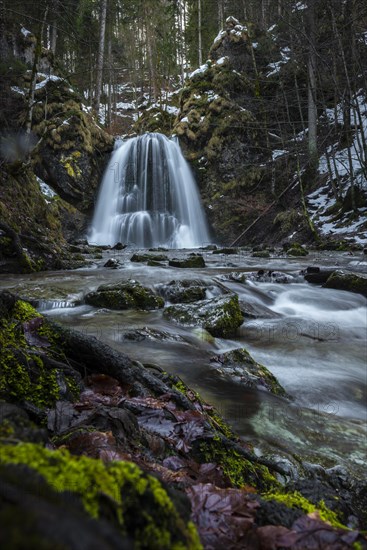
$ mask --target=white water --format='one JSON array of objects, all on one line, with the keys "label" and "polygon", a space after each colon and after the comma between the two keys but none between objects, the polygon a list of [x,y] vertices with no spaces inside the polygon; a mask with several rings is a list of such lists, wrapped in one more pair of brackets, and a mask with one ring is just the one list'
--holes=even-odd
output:
[{"label": "white water", "polygon": [[94,244],[113,246],[118,242],[144,248],[163,246],[170,248],[196,248],[210,241],[204,213],[194,179],[177,143],[160,134],[152,133],[130,139],[121,145],[113,154],[102,181],[88,240]]}]

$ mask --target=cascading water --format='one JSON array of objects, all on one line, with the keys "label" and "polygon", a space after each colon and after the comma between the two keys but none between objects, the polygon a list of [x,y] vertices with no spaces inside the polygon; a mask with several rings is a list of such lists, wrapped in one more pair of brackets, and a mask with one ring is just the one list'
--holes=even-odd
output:
[{"label": "cascading water", "polygon": [[130,139],[124,143],[114,152],[102,181],[89,237],[89,243],[104,245],[113,245],[119,242],[130,244],[140,248],[163,246],[171,248],[194,248],[210,242],[205,216],[191,171],[180,150],[178,143],[158,133],[151,133]]}]

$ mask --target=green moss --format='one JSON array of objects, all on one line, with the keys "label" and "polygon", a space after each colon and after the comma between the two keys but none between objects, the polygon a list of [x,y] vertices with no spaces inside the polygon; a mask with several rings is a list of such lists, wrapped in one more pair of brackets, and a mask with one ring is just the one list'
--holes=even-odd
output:
[{"label": "green moss", "polygon": [[133,309],[149,310],[158,309],[164,306],[164,300],[153,292],[148,288],[144,287],[139,283],[135,281],[126,281],[128,282],[114,283],[100,286],[97,291],[89,293],[85,299],[87,303],[96,307],[105,307],[118,310]]},{"label": "green moss", "polygon": [[287,255],[290,256],[302,257],[308,255],[308,251],[304,248],[298,243],[292,243],[291,248],[290,247],[287,251]]},{"label": "green moss", "polygon": [[336,513],[328,508],[323,500],[322,500],[315,505],[296,491],[292,493],[270,492],[262,497],[266,500],[272,500],[283,504],[289,508],[302,510],[306,514],[317,512],[322,520],[337,528],[348,529],[340,522]]},{"label": "green moss", "polygon": [[0,424],[0,438],[3,439],[11,438],[14,435],[15,431],[13,426],[9,421],[8,419],[4,419]]},{"label": "green moss", "polygon": [[[41,327],[36,331],[38,335],[47,338],[47,343],[52,345],[47,348],[54,352],[56,338],[47,324],[40,314],[28,303],[18,300],[10,313],[10,319],[3,319],[0,325],[0,394],[15,402],[29,402],[42,409],[52,407],[60,397],[59,376],[63,377],[63,373],[54,368],[45,367],[42,355],[46,352],[44,347],[40,353],[36,345],[30,345],[25,338],[22,324],[36,318],[41,318]],[[76,398],[80,391],[77,383],[70,376],[65,376],[64,379],[72,396]]]},{"label": "green moss", "polygon": [[102,461],[82,456],[72,456],[65,450],[51,451],[36,444],[24,443],[15,446],[1,445],[0,464],[17,464],[26,465],[40,474],[55,491],[70,491],[79,495],[87,513],[95,519],[101,515],[100,499],[102,495],[108,498],[115,510],[117,521],[123,534],[133,537],[135,548],[159,549],[186,548],[194,550],[202,548],[195,528],[192,523],[186,524],[179,515],[172,501],[159,481],[155,478],[146,474],[136,465],[130,462],[112,462],[106,465]]},{"label": "green moss", "polygon": [[0,255],[2,255],[6,257],[10,257],[14,254],[13,243],[12,239],[8,237],[2,236],[4,237],[0,237]]},{"label": "green moss", "polygon": [[279,483],[276,479],[265,466],[254,463],[246,459],[235,450],[226,448],[221,439],[212,438],[214,439],[209,443],[206,442],[200,443],[199,450],[205,462],[212,463],[216,463],[220,465],[224,473],[228,478],[233,486],[239,488],[250,485],[257,488],[258,491],[266,491],[280,487]]},{"label": "green moss", "polygon": [[17,320],[24,322],[29,321],[37,317],[42,317],[33,306],[32,306],[27,302],[20,300],[18,300],[15,304],[13,308],[11,313],[11,317]]}]

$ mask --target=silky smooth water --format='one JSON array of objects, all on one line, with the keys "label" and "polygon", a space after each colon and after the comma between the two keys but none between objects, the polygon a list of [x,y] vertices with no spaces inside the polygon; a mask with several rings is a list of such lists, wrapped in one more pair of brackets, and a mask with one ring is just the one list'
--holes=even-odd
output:
[{"label": "silky smooth water", "polygon": [[210,240],[206,221],[196,184],[189,167],[182,154],[178,143],[161,134],[152,133],[132,138],[123,143],[113,154],[102,181],[88,239],[90,243],[102,245],[114,245],[119,242],[142,247],[194,248],[207,244]]},{"label": "silky smooth water", "polygon": [[[155,364],[179,376],[219,410],[243,438],[249,439],[263,451],[272,453],[299,454],[306,460],[327,465],[342,464],[357,474],[362,474],[366,467],[366,405],[367,301],[363,296],[307,284],[299,272],[309,265],[322,265],[331,269],[341,267],[366,273],[367,267],[363,254],[352,257],[345,253],[311,254],[306,259],[272,258],[259,260],[244,252],[237,256],[222,256],[203,251],[207,268],[182,270],[168,266],[153,267],[131,262],[132,250],[127,249],[121,252],[108,251],[93,269],[25,275],[0,275],[0,288],[7,288],[21,296],[40,299],[40,309],[51,318],[101,340],[145,364]],[[229,339],[211,338],[202,330],[195,327],[184,327],[164,317],[161,311],[112,311],[83,304],[83,295],[104,283],[132,279],[157,289],[162,284],[188,278],[201,279],[208,285],[207,297],[228,291],[236,293],[242,306],[253,306],[258,313],[257,318],[247,317],[235,337]],[[288,400],[257,389],[246,388],[215,370],[210,360],[213,355],[244,346],[255,359],[270,369],[292,398]],[[290,284],[262,282],[248,276],[246,283],[236,282],[230,274],[234,271],[241,273],[255,272],[259,269],[280,271],[292,277]],[[110,255],[118,257],[123,267],[113,271],[102,266]],[[188,255],[186,251],[166,251],[169,257]]]}]

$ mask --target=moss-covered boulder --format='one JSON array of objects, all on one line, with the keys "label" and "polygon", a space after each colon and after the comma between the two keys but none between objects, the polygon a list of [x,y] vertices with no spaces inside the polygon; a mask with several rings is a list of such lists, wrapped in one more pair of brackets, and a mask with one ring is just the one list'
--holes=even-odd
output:
[{"label": "moss-covered boulder", "polygon": [[[68,492],[79,498],[86,514],[93,518],[109,517],[123,536],[130,538],[134,543],[133,548],[165,550],[186,548],[194,550],[202,548],[194,525],[182,519],[173,502],[162,485],[156,478],[146,474],[134,463],[125,461],[113,462],[105,465],[102,461],[83,456],[72,456],[65,450],[50,450],[36,444],[21,443],[17,445],[1,445],[0,466],[14,465],[29,468],[29,476],[35,478],[39,475],[49,488],[58,492]],[[52,502],[52,495],[48,495]]]},{"label": "moss-covered boulder", "polygon": [[165,285],[161,285],[158,290],[161,295],[167,300],[172,303],[190,303],[206,299],[206,284],[198,280],[184,279],[179,281],[173,280]]},{"label": "moss-covered boulder", "polygon": [[144,254],[140,253],[136,253],[129,259],[133,262],[142,263],[154,262],[152,261],[159,262],[163,262],[168,261],[168,256],[164,254],[150,254],[146,253]]},{"label": "moss-covered boulder", "polygon": [[229,352],[218,355],[212,358],[210,362],[211,366],[222,376],[247,387],[265,390],[280,396],[286,396],[286,392],[271,372],[267,368],[256,361],[245,348],[240,348]]},{"label": "moss-covered boulder", "polygon": [[[44,79],[36,91],[37,104],[33,114],[33,131],[43,138],[37,159],[37,168],[39,175],[56,189],[60,196],[83,211],[87,211],[94,206],[94,197],[108,159],[113,147],[113,138],[99,126],[77,92],[73,90],[66,79],[56,76],[51,79]],[[47,117],[44,116],[44,105],[47,100]]]},{"label": "moss-covered boulder", "polygon": [[158,296],[150,289],[141,285],[139,282],[132,280],[118,282],[100,286],[96,291],[88,293],[85,297],[86,303],[97,307],[103,307],[120,310],[131,309],[152,310],[164,307],[164,301],[162,297]]},{"label": "moss-covered boulder", "polygon": [[65,240],[81,231],[84,221],[83,215],[71,205],[59,197],[34,174],[31,166],[15,166],[4,163],[0,168],[0,272],[30,272],[53,268],[78,267],[84,263],[79,261],[79,265],[73,261],[74,255]]},{"label": "moss-covered boulder", "polygon": [[288,256],[299,257],[303,257],[308,255],[309,253],[303,246],[298,243],[292,243],[292,245],[288,248],[286,252]]},{"label": "moss-covered boulder", "polygon": [[226,295],[197,302],[189,305],[183,304],[166,307],[163,312],[164,316],[186,326],[197,326],[202,327],[208,331],[212,336],[226,338],[234,335],[243,321],[243,316],[240,309],[237,295]]},{"label": "moss-covered boulder", "polygon": [[186,258],[180,259],[182,258],[178,259],[175,258],[169,261],[169,266],[173,267],[182,268],[201,268],[206,266],[205,261],[202,255],[196,253],[192,253]]},{"label": "moss-covered boulder", "polygon": [[364,274],[347,273],[347,272],[340,270],[336,270],[329,276],[326,282],[323,286],[327,288],[342,290],[361,294],[367,298],[367,276]]},{"label": "moss-covered boulder", "polygon": [[5,398],[16,403],[23,403],[28,402],[39,410],[52,407],[60,399],[72,399],[78,395],[81,385],[81,377],[78,373],[60,362],[55,356],[59,357],[59,352],[55,351],[55,339],[50,331],[46,320],[28,303],[10,298],[11,303],[6,303],[7,313],[0,321],[0,398]]}]

